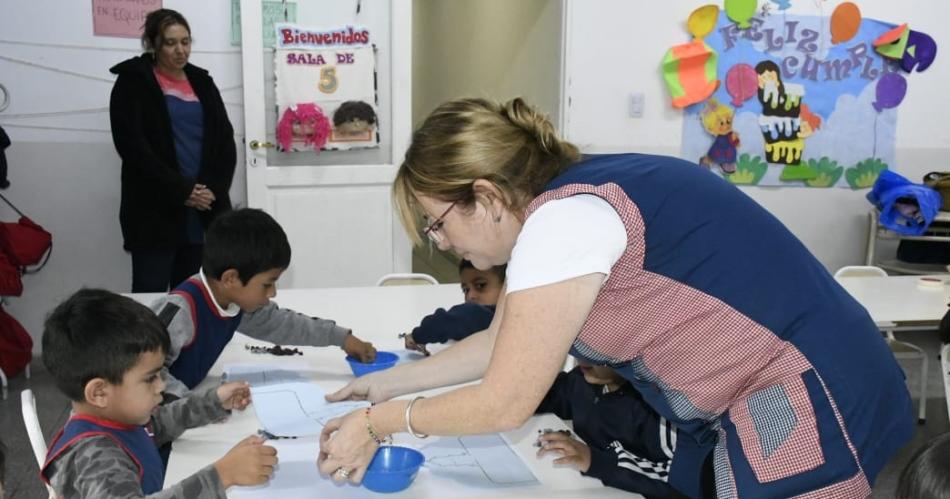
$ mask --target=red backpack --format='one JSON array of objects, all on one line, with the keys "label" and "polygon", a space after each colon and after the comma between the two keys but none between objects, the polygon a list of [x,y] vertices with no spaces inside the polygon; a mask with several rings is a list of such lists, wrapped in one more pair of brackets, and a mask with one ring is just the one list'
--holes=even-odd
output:
[{"label": "red backpack", "polygon": [[32,339],[23,326],[0,306],[0,368],[8,378],[18,375],[32,360],[32,349],[33,343]]}]

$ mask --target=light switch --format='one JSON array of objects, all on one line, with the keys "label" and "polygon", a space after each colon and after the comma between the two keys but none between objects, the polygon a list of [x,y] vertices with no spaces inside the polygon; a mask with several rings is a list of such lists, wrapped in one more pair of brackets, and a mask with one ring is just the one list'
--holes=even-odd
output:
[{"label": "light switch", "polygon": [[630,117],[635,118],[643,118],[644,108],[645,95],[640,92],[632,93],[630,97]]}]

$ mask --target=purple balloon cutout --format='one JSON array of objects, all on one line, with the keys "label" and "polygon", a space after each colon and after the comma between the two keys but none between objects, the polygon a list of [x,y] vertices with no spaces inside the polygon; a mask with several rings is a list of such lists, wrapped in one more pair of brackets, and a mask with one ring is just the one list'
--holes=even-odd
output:
[{"label": "purple balloon cutout", "polygon": [[912,72],[915,66],[918,72],[923,71],[929,67],[935,59],[937,51],[937,45],[933,38],[925,33],[911,30],[909,34],[905,52],[900,63],[902,69],[908,72]]},{"label": "purple balloon cutout", "polygon": [[905,95],[907,88],[907,83],[905,78],[900,74],[896,72],[892,72],[884,75],[879,79],[876,88],[876,100],[872,105],[877,112],[898,106],[902,101]]},{"label": "purple balloon cutout", "polygon": [[737,107],[741,106],[743,102],[756,95],[758,88],[758,82],[757,75],[754,68],[747,64],[742,63],[733,65],[727,73],[726,78],[726,89],[729,95],[733,97],[732,104]]}]

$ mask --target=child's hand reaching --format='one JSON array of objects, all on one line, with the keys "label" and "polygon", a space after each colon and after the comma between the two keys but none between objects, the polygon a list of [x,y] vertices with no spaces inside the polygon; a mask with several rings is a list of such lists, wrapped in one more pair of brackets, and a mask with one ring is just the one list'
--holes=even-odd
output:
[{"label": "child's hand reaching", "polygon": [[405,348],[409,350],[421,352],[425,356],[429,356],[430,354],[426,347],[424,343],[416,343],[411,333],[407,333],[409,334],[401,335],[404,338]]},{"label": "child's hand reaching", "polygon": [[374,361],[376,357],[376,350],[371,343],[362,341],[350,332],[346,338],[342,347],[345,353],[348,355],[358,359],[362,362],[365,363]]},{"label": "child's hand reaching", "polygon": [[213,464],[225,489],[233,485],[256,485],[266,482],[273,473],[274,467],[278,462],[276,449],[270,446],[263,445],[264,439],[257,436],[249,436],[237,444],[223,457]]},{"label": "child's hand reaching", "polygon": [[537,457],[552,453],[556,453],[561,456],[552,462],[557,465],[567,465],[581,472],[587,472],[591,464],[591,453],[589,447],[582,442],[573,438],[568,431],[554,431],[544,433],[538,437],[538,441],[541,447],[537,453]]},{"label": "child's hand reaching", "polygon": [[249,385],[246,381],[239,381],[221,384],[217,389],[217,396],[223,408],[227,410],[235,409],[242,410],[246,408],[251,401],[251,395]]}]

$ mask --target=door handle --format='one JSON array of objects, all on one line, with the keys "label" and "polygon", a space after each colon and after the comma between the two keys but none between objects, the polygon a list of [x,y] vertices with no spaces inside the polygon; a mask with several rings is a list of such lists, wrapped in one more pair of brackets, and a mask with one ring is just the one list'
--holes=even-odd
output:
[{"label": "door handle", "polygon": [[271,148],[275,147],[275,144],[265,141],[253,140],[249,143],[249,147],[253,150],[257,150],[261,148]]}]

